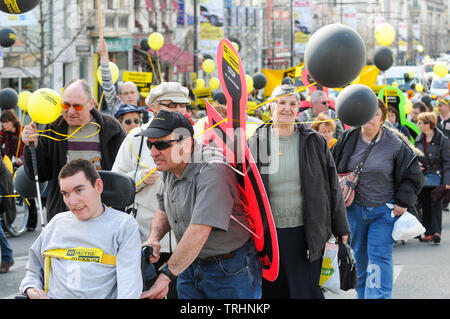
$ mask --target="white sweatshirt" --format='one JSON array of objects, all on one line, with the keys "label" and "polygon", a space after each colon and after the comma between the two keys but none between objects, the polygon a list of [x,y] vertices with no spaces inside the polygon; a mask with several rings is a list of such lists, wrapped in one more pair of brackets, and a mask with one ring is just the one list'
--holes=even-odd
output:
[{"label": "white sweatshirt", "polygon": [[141,244],[137,222],[130,216],[114,209],[105,207],[105,212],[99,217],[84,221],[79,219],[70,211],[57,214],[43,230],[29,250],[29,259],[26,269],[26,276],[22,281],[19,289],[23,294],[27,288],[33,287],[44,290],[44,277],[45,265],[43,254],[46,250],[82,247],[102,249],[104,254],[116,256],[116,266],[107,265],[95,262],[86,262],[52,258],[49,279],[48,297],[52,298],[65,299],[106,299],[123,298],[128,299],[139,298],[142,292],[141,259]]}]

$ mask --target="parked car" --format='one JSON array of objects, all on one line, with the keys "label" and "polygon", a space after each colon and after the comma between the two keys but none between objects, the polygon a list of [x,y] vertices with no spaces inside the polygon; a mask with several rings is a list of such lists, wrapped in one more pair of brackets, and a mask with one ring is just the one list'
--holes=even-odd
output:
[{"label": "parked car", "polygon": [[222,17],[211,12],[209,12],[207,7],[201,5],[200,8],[200,22],[208,22],[215,26],[223,26],[223,21]]},{"label": "parked car", "polygon": [[311,33],[307,26],[300,24],[302,23],[298,20],[295,20],[295,32],[299,32],[298,31],[305,33],[303,34],[309,34]]}]

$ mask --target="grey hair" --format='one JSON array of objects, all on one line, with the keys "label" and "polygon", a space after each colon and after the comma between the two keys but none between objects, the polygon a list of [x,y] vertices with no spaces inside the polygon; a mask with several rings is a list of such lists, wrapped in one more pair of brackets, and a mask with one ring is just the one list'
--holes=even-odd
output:
[{"label": "grey hair", "polygon": [[296,89],[293,85],[287,84],[283,84],[278,86],[273,90],[270,98],[271,100],[288,94],[292,95],[296,97],[298,102],[300,102],[300,96]]},{"label": "grey hair", "polygon": [[74,79],[70,81],[64,86],[64,90],[65,90],[70,86],[73,84],[77,83],[81,83],[80,84],[82,88],[89,100],[92,99],[92,94],[91,87],[87,81],[83,79]]},{"label": "grey hair", "polygon": [[311,94],[310,98],[310,102],[314,102],[318,101],[319,97],[324,96],[326,97],[326,93],[320,90],[316,90]]},{"label": "grey hair", "polygon": [[130,84],[137,90],[135,91],[139,91],[137,86],[134,82],[128,81],[124,82],[122,82],[118,87],[118,94],[121,94],[122,86],[125,84]]}]

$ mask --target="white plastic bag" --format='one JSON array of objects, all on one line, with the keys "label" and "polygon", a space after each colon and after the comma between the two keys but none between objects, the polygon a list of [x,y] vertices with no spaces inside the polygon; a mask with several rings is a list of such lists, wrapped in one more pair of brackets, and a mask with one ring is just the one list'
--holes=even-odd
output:
[{"label": "white plastic bag", "polygon": [[338,258],[338,252],[339,248],[337,244],[327,242],[326,244],[322,261],[321,275],[320,276],[319,284],[321,288],[328,290],[338,295],[340,291],[340,276]]},{"label": "white plastic bag", "polygon": [[410,213],[406,211],[406,212],[401,215],[396,221],[393,228],[392,236],[395,241],[405,240],[414,238],[424,233],[425,229],[418,219]]}]

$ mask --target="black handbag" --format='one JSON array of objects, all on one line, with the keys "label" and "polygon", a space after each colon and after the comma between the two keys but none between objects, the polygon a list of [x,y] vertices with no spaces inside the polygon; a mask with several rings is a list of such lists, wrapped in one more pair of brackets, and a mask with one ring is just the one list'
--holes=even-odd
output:
[{"label": "black handbag", "polygon": [[339,248],[338,253],[338,261],[340,276],[340,289],[345,291],[356,288],[357,284],[357,277],[356,260],[355,260],[352,248],[347,244],[339,240],[338,243]]}]

